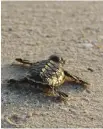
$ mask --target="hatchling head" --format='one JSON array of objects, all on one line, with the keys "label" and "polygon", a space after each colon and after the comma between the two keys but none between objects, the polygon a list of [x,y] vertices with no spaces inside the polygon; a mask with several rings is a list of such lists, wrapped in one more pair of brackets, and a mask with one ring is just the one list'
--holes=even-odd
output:
[{"label": "hatchling head", "polygon": [[51,60],[57,63],[59,63],[63,65],[65,64],[65,61],[62,57],[54,55],[52,55],[48,58]]}]

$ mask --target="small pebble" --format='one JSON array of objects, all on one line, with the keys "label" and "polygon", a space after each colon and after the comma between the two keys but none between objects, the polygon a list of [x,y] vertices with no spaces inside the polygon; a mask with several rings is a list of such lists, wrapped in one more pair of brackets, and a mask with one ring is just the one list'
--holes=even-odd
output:
[{"label": "small pebble", "polygon": [[8,31],[12,31],[12,28],[8,28]]},{"label": "small pebble", "polygon": [[84,46],[82,47],[90,49],[94,46],[90,43],[86,43],[82,45]]},{"label": "small pebble", "polygon": [[93,72],[94,70],[92,68],[88,68],[89,71]]}]

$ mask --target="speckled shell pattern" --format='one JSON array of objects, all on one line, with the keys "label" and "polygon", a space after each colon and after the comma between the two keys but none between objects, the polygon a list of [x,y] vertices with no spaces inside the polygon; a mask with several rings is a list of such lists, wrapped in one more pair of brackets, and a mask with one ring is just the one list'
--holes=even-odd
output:
[{"label": "speckled shell pattern", "polygon": [[48,60],[44,60],[40,62],[38,62],[32,65],[31,69],[30,70],[27,74],[27,76],[30,80],[31,79],[37,83],[38,83],[51,86],[56,87],[60,86],[63,82],[65,77],[63,69],[61,64],[59,63],[57,63],[49,59]]}]

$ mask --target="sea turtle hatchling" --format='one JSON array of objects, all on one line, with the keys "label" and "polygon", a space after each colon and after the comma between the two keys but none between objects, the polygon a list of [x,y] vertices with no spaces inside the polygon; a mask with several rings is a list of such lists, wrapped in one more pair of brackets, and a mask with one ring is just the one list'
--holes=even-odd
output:
[{"label": "sea turtle hatchling", "polygon": [[16,58],[16,62],[17,61],[21,63],[30,65],[29,71],[28,71],[26,76],[23,78],[19,80],[10,79],[9,82],[10,83],[15,82],[19,83],[17,82],[26,82],[26,81],[35,85],[35,86],[37,85],[41,88],[42,88],[43,91],[46,95],[51,96],[59,96],[61,98],[65,98],[69,96],[65,93],[60,91],[58,91],[58,87],[60,87],[63,83],[67,81],[70,82],[75,82],[75,83],[83,85],[86,88],[88,84],[88,83],[80,79],[79,77],[75,76],[74,76],[70,74],[65,70],[64,71],[63,66],[65,63],[64,59],[55,55],[51,55],[47,60],[43,60],[39,62],[33,63],[29,62],[28,60],[24,60],[20,58]]}]

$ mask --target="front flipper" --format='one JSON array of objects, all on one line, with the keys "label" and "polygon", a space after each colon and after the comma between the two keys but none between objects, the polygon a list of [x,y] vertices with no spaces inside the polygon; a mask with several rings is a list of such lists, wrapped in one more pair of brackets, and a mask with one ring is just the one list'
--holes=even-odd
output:
[{"label": "front flipper", "polygon": [[80,78],[74,75],[69,74],[68,72],[64,70],[65,77],[65,81],[76,83],[84,86],[85,90],[86,89],[88,88],[88,85],[90,85],[88,82],[84,81]]},{"label": "front flipper", "polygon": [[24,60],[20,58],[16,58],[15,60],[21,63],[31,65],[34,63],[32,63],[28,60]]}]

